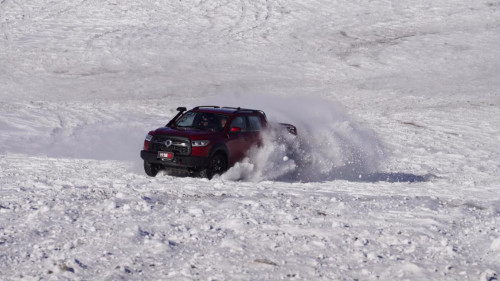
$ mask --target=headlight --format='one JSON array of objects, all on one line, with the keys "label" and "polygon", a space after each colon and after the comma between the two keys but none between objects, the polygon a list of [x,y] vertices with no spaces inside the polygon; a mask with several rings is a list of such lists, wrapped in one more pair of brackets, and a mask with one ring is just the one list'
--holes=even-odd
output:
[{"label": "headlight", "polygon": [[208,140],[193,140],[191,143],[193,147],[203,147],[208,145],[210,141]]},{"label": "headlight", "polygon": [[153,137],[152,135],[148,134],[145,139],[147,141],[151,141]]}]

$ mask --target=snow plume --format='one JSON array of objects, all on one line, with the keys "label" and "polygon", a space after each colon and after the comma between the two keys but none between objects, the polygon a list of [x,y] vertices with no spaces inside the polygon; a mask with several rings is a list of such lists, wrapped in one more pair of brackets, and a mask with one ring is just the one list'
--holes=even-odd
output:
[{"label": "snow plume", "polygon": [[363,128],[351,119],[339,103],[322,98],[298,97],[256,96],[252,94],[251,98],[234,96],[226,97],[216,103],[231,106],[241,106],[264,110],[275,129],[279,127],[277,122],[284,122],[296,125],[298,132],[297,138],[282,130],[274,130],[266,135],[263,140],[263,146],[252,150],[247,159],[231,168],[223,177],[230,180],[247,180],[254,181],[271,180],[300,181],[304,182],[329,180],[336,179],[359,180],[376,171],[384,156],[384,148],[381,142],[371,130]]},{"label": "snow plume", "polygon": [[280,142],[279,140],[287,136],[283,135],[279,136],[275,132],[271,131],[263,137],[263,146],[259,147],[260,148],[255,147],[250,151],[249,156],[241,162],[237,163],[223,175],[223,179],[234,180],[243,180],[258,181],[279,179],[292,174],[299,168],[296,161],[288,156],[290,149],[295,144],[292,142]]}]

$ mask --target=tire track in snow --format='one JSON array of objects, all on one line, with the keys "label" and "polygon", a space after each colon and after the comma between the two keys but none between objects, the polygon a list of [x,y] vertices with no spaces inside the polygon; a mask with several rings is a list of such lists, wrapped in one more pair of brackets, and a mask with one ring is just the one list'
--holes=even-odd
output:
[{"label": "tire track in snow", "polygon": [[[197,7],[200,11],[201,16],[206,18],[210,21],[208,27],[199,31],[203,38],[205,31],[212,35],[209,41],[215,43],[222,41],[225,37],[230,37],[234,40],[253,40],[255,36],[254,34],[257,30],[266,29],[272,18],[272,7],[274,2],[270,1],[253,1],[241,0],[237,2],[229,1],[216,3],[204,1],[200,2]],[[262,36],[261,34],[258,38],[259,40]]]},{"label": "tire track in snow", "polygon": [[53,18],[61,16],[71,11],[79,8],[87,4],[88,0],[82,0],[78,3],[70,6],[64,5],[64,7],[58,11],[56,11],[53,13],[47,13],[47,15],[43,18],[46,19],[53,19]]},{"label": "tire track in snow", "polygon": [[[272,8],[272,4],[269,0],[261,1],[248,1],[252,4],[251,9],[247,6],[249,6],[245,0],[241,0],[242,6],[242,15],[239,21],[236,25],[233,34],[238,37],[237,39],[243,40],[247,38],[254,38],[256,35],[252,33],[258,32],[260,30],[264,31],[270,23]],[[257,38],[260,39],[265,37],[265,34],[259,34]],[[249,15],[249,10],[252,12]]]}]

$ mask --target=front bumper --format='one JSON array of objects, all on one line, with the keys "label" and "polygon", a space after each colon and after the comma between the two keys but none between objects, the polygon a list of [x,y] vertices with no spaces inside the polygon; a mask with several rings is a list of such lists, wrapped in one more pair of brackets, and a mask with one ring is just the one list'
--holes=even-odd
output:
[{"label": "front bumper", "polygon": [[187,156],[180,156],[174,155],[174,158],[171,160],[162,160],[157,157],[158,153],[155,151],[151,151],[141,150],[140,154],[142,159],[150,163],[164,166],[165,167],[195,169],[206,168],[209,163],[209,158],[205,157]]}]

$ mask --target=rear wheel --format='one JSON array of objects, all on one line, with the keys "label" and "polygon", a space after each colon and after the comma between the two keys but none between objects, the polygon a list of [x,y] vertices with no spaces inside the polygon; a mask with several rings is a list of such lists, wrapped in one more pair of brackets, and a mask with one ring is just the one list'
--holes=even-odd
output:
[{"label": "rear wheel", "polygon": [[200,171],[199,175],[202,177],[206,177],[206,178],[210,179],[215,175],[219,175],[223,173],[227,170],[227,159],[223,154],[219,153],[211,157],[209,161],[209,164],[207,168]]},{"label": "rear wheel", "polygon": [[155,177],[158,173],[160,169],[157,165],[152,164],[146,161],[144,161],[144,168],[145,172],[148,176]]}]

